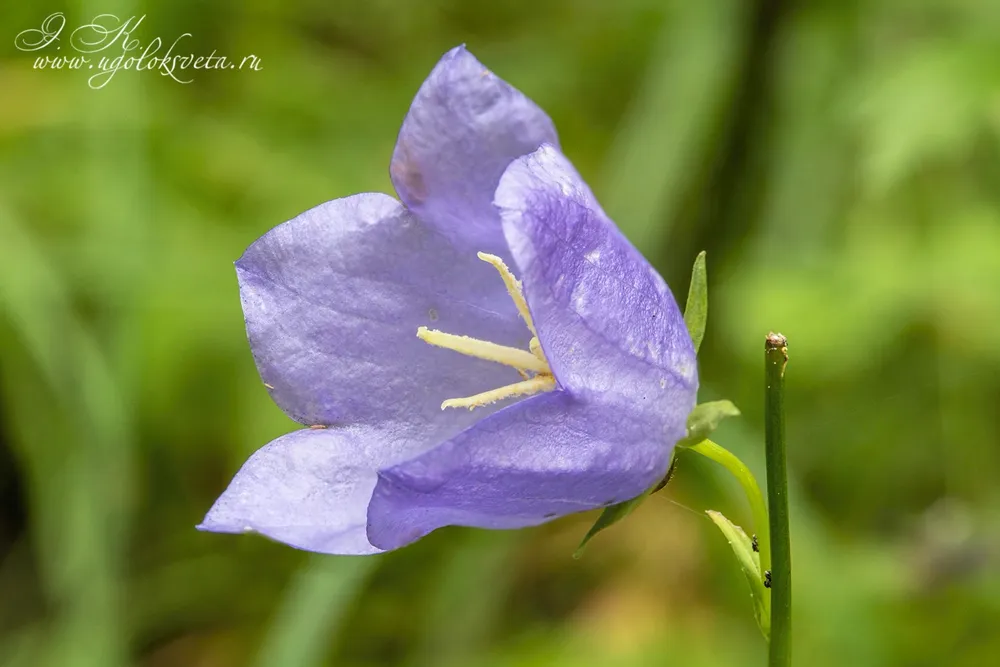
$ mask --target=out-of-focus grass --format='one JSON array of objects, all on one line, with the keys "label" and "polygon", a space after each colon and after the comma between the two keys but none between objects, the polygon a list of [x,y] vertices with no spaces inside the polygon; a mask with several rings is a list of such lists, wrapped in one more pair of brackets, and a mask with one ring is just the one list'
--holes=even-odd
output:
[{"label": "out-of-focus grass", "polygon": [[[441,53],[460,42],[551,112],[568,152],[619,224],[683,295],[690,263],[699,249],[709,250],[711,309],[702,359],[703,399],[732,398],[746,415],[717,434],[760,473],[761,340],[770,327],[789,335],[788,426],[793,484],[796,655],[809,665],[986,665],[1000,658],[999,424],[994,410],[1000,395],[1000,150],[1000,12],[990,0],[883,0],[809,3],[556,0],[247,3],[11,4],[0,10],[0,87],[0,437],[0,664],[7,665],[542,665],[760,665],[764,656],[740,572],[702,510],[719,509],[745,526],[750,519],[731,481],[702,461],[686,461],[672,487],[592,543],[582,562],[569,558],[592,516],[515,534],[446,529],[401,552],[369,560],[311,557],[255,537],[202,534],[192,529],[248,453],[294,426],[267,399],[247,349],[231,263],[258,234],[318,202],[353,192],[390,189],[386,167],[400,121],[417,86]],[[143,15],[142,39],[192,33],[186,47],[197,53],[258,54],[261,72],[198,72],[186,86],[152,73],[122,72],[102,91],[88,89],[83,72],[35,71],[12,37],[59,10],[76,26],[100,12]]]}]

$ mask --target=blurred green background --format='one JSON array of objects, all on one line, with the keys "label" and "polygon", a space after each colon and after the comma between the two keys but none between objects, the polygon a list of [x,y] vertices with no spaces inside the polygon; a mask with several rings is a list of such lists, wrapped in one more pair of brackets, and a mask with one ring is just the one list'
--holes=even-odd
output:
[{"label": "blurred green background", "polygon": [[[447,528],[400,552],[363,560],[312,556],[255,537],[198,533],[194,527],[250,452],[295,426],[268,400],[246,343],[232,262],[264,231],[320,202],[359,191],[391,191],[387,166],[399,125],[417,88],[441,54],[459,42],[550,112],[563,144],[608,211],[683,297],[696,251],[709,250],[710,321],[701,355],[702,399],[732,398],[745,412],[715,434],[762,476],[762,342],[772,327],[789,336],[788,415],[793,521],[795,653],[799,665],[1000,665],[1000,126],[1000,3],[990,0],[705,0],[511,0],[148,2],[5,3],[0,13],[0,517],[0,664],[6,666],[497,666],[764,665],[765,650],[752,616],[748,588],[723,538],[703,514],[717,508],[747,527],[750,515],[733,482],[709,463],[683,456],[675,483],[593,542],[582,561],[569,557],[594,516],[584,515],[520,533]],[[101,13],[147,17],[135,35],[145,42],[191,32],[185,51],[260,57],[261,71],[197,71],[186,85],[151,72],[121,71],[101,90],[90,89],[83,71],[35,70],[13,38],[60,10],[72,28]]]}]

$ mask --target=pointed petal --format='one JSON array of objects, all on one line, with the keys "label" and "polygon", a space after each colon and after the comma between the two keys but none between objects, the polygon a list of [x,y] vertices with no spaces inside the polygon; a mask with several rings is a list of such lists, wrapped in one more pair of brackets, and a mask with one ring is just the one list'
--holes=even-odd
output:
[{"label": "pointed petal", "polygon": [[695,404],[697,376],[694,348],[678,306],[665,282],[600,209],[586,185],[566,158],[550,145],[514,162],[501,179],[496,195],[506,237],[524,284],[525,296],[539,334],[540,343],[561,386],[588,400],[615,402],[633,412],[641,411],[658,416],[678,438],[682,435],[685,418]]},{"label": "pointed petal", "polygon": [[399,439],[416,439],[415,448],[445,440],[483,415],[454,410],[442,411],[439,405],[446,399],[471,395],[517,381],[515,370],[433,347],[416,338],[417,327],[424,326],[526,348],[529,336],[495,271],[472,254],[457,252],[446,238],[425,226],[393,198],[379,194],[362,194],[325,203],[276,228],[255,242],[236,264],[249,341],[262,378],[277,403],[294,419],[304,424],[361,423],[392,428]]},{"label": "pointed petal", "polygon": [[546,114],[525,96],[488,70],[463,47],[456,47],[443,57],[420,88],[402,126],[392,160],[390,174],[397,192],[407,207],[451,238],[461,247],[507,256],[498,216],[491,204],[500,175],[513,159],[531,152],[544,142],[557,144],[558,140],[552,123]]},{"label": "pointed petal", "polygon": [[376,469],[399,454],[384,434],[368,427],[343,427],[327,429],[304,429],[280,437],[256,452],[244,465],[198,527],[205,531],[232,533],[255,532],[304,550],[335,554],[370,554],[379,551],[368,542],[365,529],[367,506],[376,481]]},{"label": "pointed petal", "polygon": [[384,549],[400,548],[439,527],[453,525],[506,529],[536,525],[559,516],[621,501],[639,495],[666,472],[674,434],[663,434],[659,424],[634,419],[626,412],[580,402],[564,392],[556,391],[519,402],[488,417],[447,442],[415,458],[381,471],[369,508],[368,536],[372,544]]}]

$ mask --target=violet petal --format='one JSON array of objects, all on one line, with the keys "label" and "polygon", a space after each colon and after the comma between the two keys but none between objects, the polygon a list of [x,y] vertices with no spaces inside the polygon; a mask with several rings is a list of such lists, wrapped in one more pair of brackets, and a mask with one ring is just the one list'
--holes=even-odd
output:
[{"label": "violet petal", "polygon": [[530,334],[519,318],[496,272],[473,254],[457,251],[445,237],[422,223],[396,200],[384,194],[361,194],[325,203],[268,232],[253,244],[236,264],[249,341],[262,378],[278,405],[292,418],[304,424],[364,423],[371,427],[391,428],[399,439],[411,439],[415,449],[444,440],[482,417],[484,413],[441,409],[442,400],[479,393],[520,379],[513,369],[427,345],[415,336],[420,325],[526,348]]},{"label": "violet petal", "polygon": [[379,551],[370,545],[366,536],[366,511],[376,480],[376,469],[399,454],[382,433],[364,426],[331,429],[303,429],[280,437],[254,453],[235,476],[198,528],[205,531],[236,533],[256,532],[300,549],[333,554],[369,554]]},{"label": "violet petal", "polygon": [[508,257],[497,214],[492,205],[493,196],[501,174],[513,159],[533,151],[543,143],[557,144],[558,140],[553,124],[546,114],[524,95],[491,72],[461,45],[445,54],[418,91],[402,126],[393,155],[390,170],[392,181],[402,201],[420,217],[446,234],[459,246],[473,252],[482,251]]},{"label": "violet petal", "polygon": [[695,404],[697,377],[695,351],[679,309],[666,283],[601,210],[569,161],[550,145],[514,162],[501,179],[495,201],[501,212],[504,231],[524,286],[525,296],[539,334],[540,343],[561,386],[586,400],[616,403],[632,413],[644,413],[664,424],[663,437],[672,443],[683,435],[686,417]]},{"label": "violet petal", "polygon": [[442,526],[457,525],[504,529],[536,525],[559,516],[625,500],[641,493],[665,473],[673,441],[664,438],[657,423],[634,419],[628,412],[584,403],[559,390],[520,401],[492,415],[443,444],[411,460],[381,471],[369,508],[368,540],[384,550],[399,548]]}]

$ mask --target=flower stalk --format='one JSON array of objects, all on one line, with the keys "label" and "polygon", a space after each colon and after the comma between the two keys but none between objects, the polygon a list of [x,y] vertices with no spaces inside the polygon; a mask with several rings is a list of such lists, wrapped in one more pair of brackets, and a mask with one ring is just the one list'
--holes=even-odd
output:
[{"label": "flower stalk", "polygon": [[762,572],[771,568],[771,557],[767,508],[755,477],[748,467],[737,457],[729,451],[711,440],[707,439],[687,448],[712,460],[726,468],[736,479],[745,493],[751,509],[753,525],[757,532],[760,557],[760,566]]},{"label": "flower stalk", "polygon": [[770,333],[765,342],[765,452],[769,517],[771,562],[770,571],[771,605],[771,631],[768,663],[770,667],[788,667],[791,663],[791,572],[785,436],[784,427],[784,372],[788,359],[786,338],[780,334]]}]

